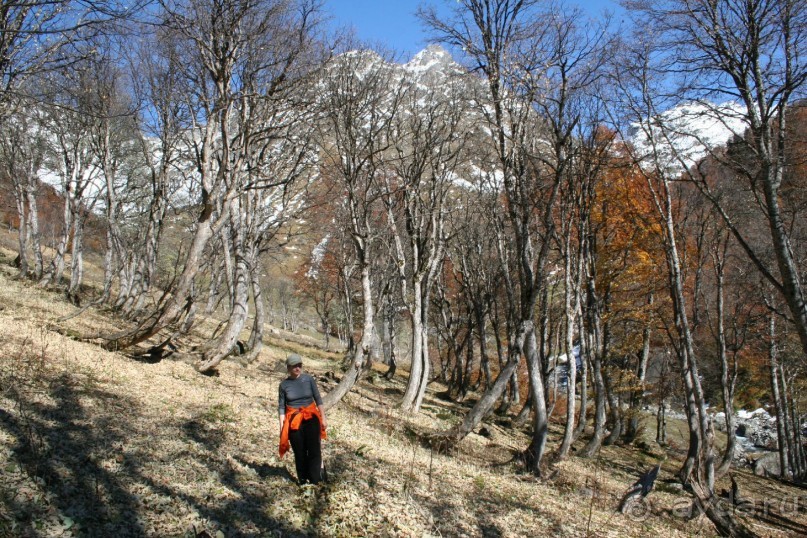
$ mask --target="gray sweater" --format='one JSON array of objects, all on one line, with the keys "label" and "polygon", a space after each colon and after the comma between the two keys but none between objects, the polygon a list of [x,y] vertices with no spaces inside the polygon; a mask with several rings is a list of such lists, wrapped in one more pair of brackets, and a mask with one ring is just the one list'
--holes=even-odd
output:
[{"label": "gray sweater", "polygon": [[287,378],[281,382],[279,387],[278,410],[280,415],[284,415],[286,407],[298,408],[307,406],[316,401],[318,406],[322,406],[322,400],[314,379],[310,375],[303,373],[296,379]]}]

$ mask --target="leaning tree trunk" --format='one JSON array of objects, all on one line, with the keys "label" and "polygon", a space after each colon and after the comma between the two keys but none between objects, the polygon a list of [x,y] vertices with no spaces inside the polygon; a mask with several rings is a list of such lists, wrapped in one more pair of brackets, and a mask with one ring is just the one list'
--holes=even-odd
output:
[{"label": "leaning tree trunk", "polygon": [[230,354],[236,345],[240,334],[246,322],[249,311],[248,303],[251,280],[250,269],[250,264],[245,251],[243,222],[240,222],[240,212],[230,211],[231,226],[229,230],[233,233],[232,246],[234,253],[234,273],[232,277],[231,290],[232,294],[230,302],[231,310],[225,329],[217,339],[208,345],[200,362],[197,366],[197,370],[203,373],[211,371],[225,358]]},{"label": "leaning tree trunk", "polygon": [[363,259],[361,273],[363,305],[364,305],[363,326],[363,332],[361,340],[355,348],[352,361],[348,370],[335,388],[323,397],[323,407],[326,411],[337,404],[352,388],[358,380],[361,374],[375,359],[377,354],[379,338],[375,326],[375,310],[373,304],[372,282],[370,271],[370,263]]},{"label": "leaning tree trunk", "polygon": [[495,404],[509,384],[513,375],[516,371],[524,344],[525,334],[519,333],[513,340],[509,347],[508,354],[508,360],[501,369],[494,381],[466,415],[460,424],[446,433],[450,443],[456,444],[463,439],[479,425]]},{"label": "leaning tree trunk", "polygon": [[541,365],[534,325],[531,320],[526,322],[522,321],[522,331],[526,332],[525,352],[528,368],[528,372],[530,383],[530,392],[533,405],[533,430],[531,442],[524,455],[527,469],[540,477],[540,465],[545,451],[548,433],[548,419]]},{"label": "leaning tree trunk", "polygon": [[422,288],[422,281],[415,279],[412,285],[412,302],[410,310],[412,344],[411,349],[411,363],[409,381],[400,407],[406,412],[417,413],[416,401],[422,385],[426,382],[424,378],[424,372],[427,368],[423,350],[423,332],[422,303],[423,299]]},{"label": "leaning tree trunk", "polygon": [[189,249],[183,270],[173,291],[161,308],[150,316],[136,329],[107,337],[103,348],[111,350],[123,349],[139,343],[149,338],[167,326],[178,321],[186,310],[194,278],[198,272],[206,246],[213,232],[213,228],[211,220],[213,207],[209,201],[204,204],[198,220],[195,234]]}]

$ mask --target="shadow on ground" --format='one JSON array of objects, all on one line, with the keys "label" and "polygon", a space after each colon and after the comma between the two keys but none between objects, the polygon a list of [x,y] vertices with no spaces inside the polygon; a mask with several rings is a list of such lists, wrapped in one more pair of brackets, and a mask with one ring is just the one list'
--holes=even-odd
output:
[{"label": "shadow on ground", "polygon": [[[273,502],[272,489],[263,483],[273,479],[293,485],[292,478],[285,468],[224,456],[221,450],[227,435],[200,420],[189,420],[181,428],[167,421],[159,427],[166,431],[144,432],[139,422],[142,412],[136,401],[105,390],[78,376],[64,373],[53,377],[41,376],[36,387],[18,387],[8,381],[0,383],[0,427],[10,448],[0,481],[0,536],[30,536],[59,535],[127,537],[156,536],[195,536],[203,531],[222,530],[226,536],[261,536],[271,531],[286,536],[307,535],[266,514],[266,510]],[[199,444],[199,451],[182,455],[183,461],[168,461],[166,465],[195,467],[201,464],[216,474],[220,486],[232,492],[226,500],[200,497],[193,489],[160,481],[147,466],[166,457],[158,452],[159,443],[148,437],[174,435],[187,444]],[[195,513],[204,526],[184,523]],[[245,468],[253,469],[252,475],[243,472]],[[136,443],[140,450],[129,450]],[[155,503],[154,499],[163,499],[163,504]]]}]

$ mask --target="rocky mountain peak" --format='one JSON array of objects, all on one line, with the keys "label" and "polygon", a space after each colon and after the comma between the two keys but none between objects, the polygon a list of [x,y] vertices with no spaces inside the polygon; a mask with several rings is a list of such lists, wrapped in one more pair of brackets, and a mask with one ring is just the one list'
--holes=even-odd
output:
[{"label": "rocky mountain peak", "polygon": [[427,47],[415,55],[410,61],[403,65],[403,68],[416,76],[423,73],[437,73],[448,74],[457,72],[461,70],[460,66],[456,63],[450,53],[440,45],[436,44],[432,44]]}]

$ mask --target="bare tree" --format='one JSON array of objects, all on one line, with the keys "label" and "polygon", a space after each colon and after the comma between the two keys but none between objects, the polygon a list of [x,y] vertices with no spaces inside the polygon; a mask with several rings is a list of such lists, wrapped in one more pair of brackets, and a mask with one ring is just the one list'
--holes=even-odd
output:
[{"label": "bare tree", "polygon": [[[162,3],[162,23],[175,37],[181,61],[177,66],[186,82],[189,126],[185,131],[187,156],[194,164],[193,177],[196,187],[198,212],[193,239],[189,245],[183,267],[168,297],[133,330],[106,337],[105,347],[112,349],[124,348],[143,341],[169,325],[179,322],[193,302],[192,291],[208,242],[230,219],[229,213],[238,196],[250,183],[249,167],[257,153],[268,160],[272,153],[261,153],[260,147],[267,147],[265,131],[276,123],[284,133],[289,119],[282,114],[291,106],[291,95],[300,89],[300,81],[311,72],[313,44],[312,29],[316,22],[316,6],[306,1],[297,3],[269,0],[259,2],[211,0],[189,0]],[[212,364],[209,357],[200,367]]]},{"label": "bare tree", "polygon": [[[466,416],[462,424],[453,434],[454,439],[460,439],[475,427],[493,405],[505,388],[522,354],[526,355],[530,381],[531,396],[534,403],[533,442],[528,452],[529,468],[537,474],[545,446],[548,427],[543,383],[535,334],[534,309],[540,290],[543,268],[548,252],[548,242],[541,244],[535,253],[534,203],[545,200],[546,195],[540,192],[541,183],[540,170],[531,158],[535,151],[531,144],[539,127],[524,98],[515,98],[515,88],[520,84],[522,74],[507,59],[517,50],[521,39],[531,26],[525,20],[536,1],[498,1],[490,3],[473,0],[464,0],[457,3],[448,19],[441,19],[434,9],[420,10],[420,16],[440,40],[465,52],[472,67],[483,74],[487,92],[481,101],[481,116],[489,130],[492,161],[485,163],[493,166],[503,174],[502,188],[507,199],[508,216],[515,238],[516,248],[514,253],[518,269],[517,290],[512,304],[517,321],[510,336],[508,365],[500,372],[499,378]],[[551,211],[549,202],[541,211],[545,220]]]},{"label": "bare tree", "polygon": [[685,252],[681,210],[681,200],[685,198],[685,186],[678,179],[682,169],[678,164],[684,159],[682,155],[673,153],[671,162],[669,147],[673,147],[669,133],[657,130],[658,104],[656,95],[658,80],[654,78],[648,60],[649,42],[644,40],[626,56],[630,64],[617,69],[614,83],[624,94],[624,105],[633,112],[634,124],[646,142],[636,160],[642,163],[638,169],[644,175],[649,198],[655,210],[667,267],[667,286],[673,318],[666,328],[671,345],[677,357],[684,393],[689,431],[689,449],[686,460],[679,473],[682,482],[690,484],[698,501],[721,533],[733,536],[755,536],[752,532],[731,516],[716,510],[714,505],[715,459],[714,436],[700,373],[700,359],[694,336],[691,297],[686,290],[686,265],[681,258]]},{"label": "bare tree", "polygon": [[2,157],[2,172],[12,184],[19,222],[18,234],[19,252],[19,275],[23,278],[29,278],[29,242],[34,257],[33,278],[37,281],[42,278],[44,269],[39,224],[37,194],[40,190],[38,173],[46,156],[49,146],[47,137],[43,131],[42,112],[35,107],[22,107],[23,100],[15,113],[6,115],[2,122],[2,138],[0,138],[0,150]]},{"label": "bare tree", "polygon": [[464,137],[460,136],[466,108],[462,93],[461,80],[449,80],[443,87],[425,91],[419,88],[416,82],[407,90],[402,112],[395,123],[395,129],[399,136],[395,141],[393,152],[395,159],[392,164],[393,176],[385,176],[385,190],[383,199],[387,208],[387,221],[392,233],[402,295],[411,321],[412,351],[409,381],[402,402],[402,409],[415,413],[419,411],[430,375],[429,330],[431,290],[444,259],[446,238],[445,223],[449,207],[449,195],[458,165],[461,161],[464,147]]},{"label": "bare tree", "polygon": [[740,245],[760,272],[782,296],[789,309],[803,348],[807,353],[807,303],[797,261],[794,252],[798,251],[785,218],[781,193],[787,162],[787,116],[791,105],[804,97],[807,69],[804,59],[804,41],[807,36],[807,7],[801,2],[789,0],[766,0],[755,2],[740,0],[713,2],[706,0],[668,1],[652,3],[636,2],[630,3],[661,38],[657,51],[664,51],[658,61],[678,77],[675,93],[686,99],[729,99],[739,101],[741,106],[729,113],[723,108],[708,105],[705,115],[719,122],[739,121],[742,127],[736,142],[746,148],[750,161],[736,160],[694,136],[718,160],[737,172],[755,195],[759,212],[767,226],[776,265],[771,265],[741,226],[742,216],[723,203],[720,194],[703,178],[693,174],[692,179],[715,206]]},{"label": "bare tree", "polygon": [[[131,85],[135,99],[140,106],[137,116],[139,127],[136,132],[140,139],[136,145],[142,155],[144,184],[138,187],[140,195],[128,199],[130,227],[140,232],[126,237],[135,247],[129,249],[127,260],[120,259],[118,292],[113,304],[127,317],[135,318],[141,313],[155,283],[157,271],[157,262],[164,222],[174,193],[178,190],[181,177],[178,164],[183,131],[188,124],[189,107],[184,100],[186,81],[182,78],[177,40],[163,27],[152,33],[144,32],[144,39],[132,53],[129,59]],[[114,277],[110,251],[108,256],[109,270],[105,268],[104,295],[108,294]],[[110,242],[117,244],[110,227]]]},{"label": "bare tree", "polygon": [[[263,319],[262,287],[260,283],[261,257],[271,246],[278,233],[303,208],[305,188],[314,176],[312,172],[313,158],[312,137],[301,126],[312,123],[308,114],[296,115],[289,108],[285,116],[294,118],[283,122],[288,130],[284,132],[279,129],[279,122],[266,126],[264,144],[254,148],[249,168],[251,176],[244,193],[232,201],[235,206],[229,210],[231,239],[227,243],[232,249],[235,262],[233,270],[233,284],[230,311],[225,328],[219,336],[205,344],[199,371],[205,372],[214,368],[236,347],[239,335],[248,317],[250,290],[255,311],[252,334],[245,349],[248,353],[245,360],[252,361],[260,350]],[[274,155],[270,160],[265,157],[270,153]]]},{"label": "bare tree", "polygon": [[483,73],[488,93],[482,113],[490,132],[490,141],[502,179],[501,186],[505,198],[510,229],[515,241],[514,260],[518,269],[516,303],[518,323],[509,344],[516,353],[511,362],[522,352],[527,360],[533,410],[533,439],[525,454],[529,469],[538,474],[548,431],[543,359],[546,355],[544,332],[537,335],[534,318],[536,304],[547,286],[547,269],[556,223],[554,212],[561,183],[572,170],[575,131],[585,123],[581,98],[597,79],[605,57],[605,32],[579,30],[579,12],[548,8],[545,13],[536,13],[534,1],[508,1],[482,2],[468,0],[459,2],[450,20],[441,20],[433,10],[422,11],[421,16],[442,40],[464,51],[473,68]]},{"label": "bare tree", "polygon": [[325,171],[337,185],[344,197],[338,209],[340,225],[345,226],[352,243],[356,261],[356,270],[360,271],[363,320],[362,336],[352,355],[349,367],[339,384],[322,400],[326,409],[336,404],[353,386],[362,372],[378,355],[379,339],[375,323],[376,315],[372,266],[378,255],[382,230],[381,214],[382,175],[387,172],[387,153],[393,142],[393,120],[399,112],[404,91],[402,82],[390,65],[374,52],[364,51],[352,51],[336,57],[325,69],[321,84],[323,117],[321,137]]},{"label": "bare tree", "polygon": [[40,285],[60,284],[63,277],[68,247],[72,245],[71,268],[71,278],[68,296],[77,303],[78,297],[76,293],[81,282],[83,241],[82,237],[85,220],[100,196],[99,171],[91,142],[92,123],[95,119],[89,113],[89,96],[93,83],[91,74],[86,64],[79,64],[75,70],[53,73],[46,79],[54,88],[51,102],[47,109],[47,124],[52,136],[53,153],[46,166],[55,172],[59,179],[64,205],[60,236],[56,245],[53,257],[40,280]]}]

